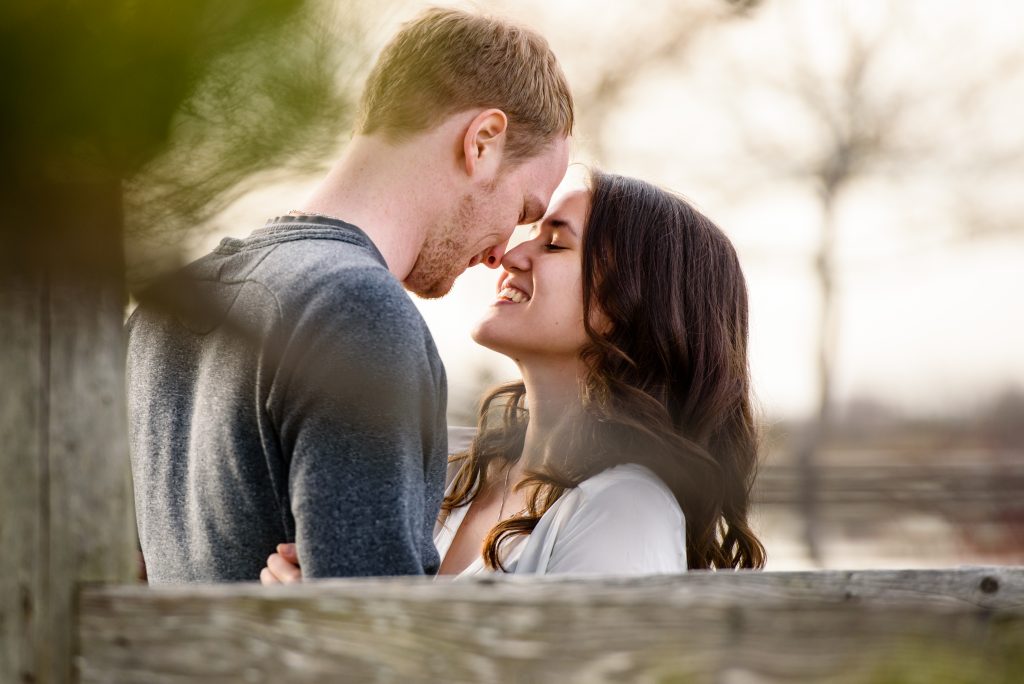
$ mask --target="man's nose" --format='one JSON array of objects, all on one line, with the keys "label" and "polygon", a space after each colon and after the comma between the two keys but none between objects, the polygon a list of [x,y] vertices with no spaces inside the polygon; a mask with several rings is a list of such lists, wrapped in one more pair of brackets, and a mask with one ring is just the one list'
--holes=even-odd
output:
[{"label": "man's nose", "polygon": [[483,263],[489,268],[496,269],[500,267],[505,253],[505,249],[507,245],[507,241],[496,245],[484,255]]}]

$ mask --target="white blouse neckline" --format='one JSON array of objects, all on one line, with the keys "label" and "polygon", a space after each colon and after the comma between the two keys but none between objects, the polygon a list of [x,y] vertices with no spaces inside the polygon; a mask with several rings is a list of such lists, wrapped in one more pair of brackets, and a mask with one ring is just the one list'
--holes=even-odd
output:
[{"label": "white blouse neckline", "polygon": [[[442,564],[451,546],[455,537],[465,518],[472,503],[452,509],[444,520],[438,524],[434,537],[434,542]],[[512,573],[529,535],[518,535],[502,543],[502,560],[507,572]],[[486,567],[482,554],[478,556],[467,567],[457,574],[451,575],[443,575],[442,577],[456,578],[496,572]],[[446,491],[446,496],[451,492]]]}]

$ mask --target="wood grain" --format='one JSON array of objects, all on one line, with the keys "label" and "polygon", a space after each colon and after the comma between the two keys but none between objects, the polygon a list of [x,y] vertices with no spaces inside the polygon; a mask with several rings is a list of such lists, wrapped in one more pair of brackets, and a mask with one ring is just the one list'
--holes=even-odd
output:
[{"label": "wood grain", "polygon": [[44,369],[39,355],[43,343],[44,295],[40,277],[5,271],[0,276],[0,380],[3,384],[0,418],[0,516],[0,567],[0,682],[24,683],[33,681],[37,669],[35,658],[37,597],[42,595],[44,578],[37,572],[46,539],[40,517],[46,480],[45,463],[44,403],[40,391]]},{"label": "wood grain", "polygon": [[1024,569],[974,568],[959,570],[792,573],[705,573],[637,579],[506,578],[453,582],[402,579],[336,581],[270,589],[253,585],[141,588],[95,587],[83,592],[80,609],[81,670],[84,682],[599,682],[777,682],[1015,681],[1024,674]]},{"label": "wood grain", "polygon": [[0,377],[5,385],[0,417],[0,470],[3,474],[0,502],[0,610],[0,682],[47,684],[74,681],[75,622],[74,603],[80,581],[126,582],[132,578],[135,539],[126,434],[122,330],[124,294],[120,233],[120,183],[104,181],[51,188],[52,207],[38,211],[38,223],[19,225],[21,240],[4,242],[5,249],[14,244],[25,250],[21,260],[7,248],[0,265]]}]

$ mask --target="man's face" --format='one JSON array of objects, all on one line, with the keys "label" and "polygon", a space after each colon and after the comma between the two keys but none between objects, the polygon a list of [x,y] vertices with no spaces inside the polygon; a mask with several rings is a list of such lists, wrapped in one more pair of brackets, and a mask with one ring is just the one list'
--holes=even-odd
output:
[{"label": "man's face", "polygon": [[407,289],[424,298],[439,298],[451,289],[456,278],[469,267],[482,262],[495,269],[499,266],[507,243],[517,225],[533,223],[542,218],[552,195],[565,174],[568,164],[569,145],[567,138],[559,138],[537,155],[500,172],[495,180],[474,188],[455,201],[447,217],[428,234],[416,262],[404,283]]}]

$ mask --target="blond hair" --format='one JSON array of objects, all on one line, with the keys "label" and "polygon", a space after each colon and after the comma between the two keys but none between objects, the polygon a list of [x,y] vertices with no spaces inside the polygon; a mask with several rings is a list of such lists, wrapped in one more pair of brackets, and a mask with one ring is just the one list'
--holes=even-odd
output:
[{"label": "blond hair", "polygon": [[384,49],[370,74],[361,101],[355,130],[362,134],[381,133],[392,139],[400,139],[435,126],[450,115],[475,108],[498,108],[509,118],[505,150],[506,160],[513,162],[533,157],[559,135],[568,136],[573,130],[573,103],[568,83],[547,41],[536,32],[501,19],[448,8],[429,8],[404,26]]}]

